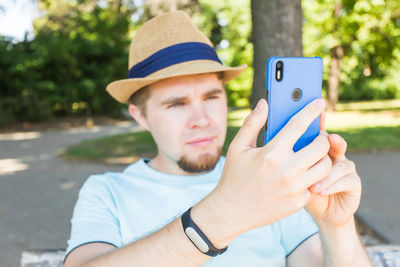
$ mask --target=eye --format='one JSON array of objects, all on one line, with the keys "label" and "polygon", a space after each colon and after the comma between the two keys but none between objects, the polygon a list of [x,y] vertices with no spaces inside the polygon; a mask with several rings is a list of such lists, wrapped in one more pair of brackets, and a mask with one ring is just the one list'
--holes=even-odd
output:
[{"label": "eye", "polygon": [[184,103],[182,102],[177,102],[169,106],[167,107],[169,108],[175,108],[179,107],[184,106]]},{"label": "eye", "polygon": [[216,99],[219,97],[215,95],[211,95],[213,96],[209,96],[205,99],[208,100]]}]

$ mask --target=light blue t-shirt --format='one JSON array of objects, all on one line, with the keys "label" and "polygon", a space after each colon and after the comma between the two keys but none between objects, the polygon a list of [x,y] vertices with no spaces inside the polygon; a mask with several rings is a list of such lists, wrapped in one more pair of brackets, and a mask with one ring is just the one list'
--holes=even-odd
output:
[{"label": "light blue t-shirt", "polygon": [[[218,182],[222,173],[225,158],[221,157],[214,169],[208,173],[190,176],[174,175],[167,174],[157,171],[146,164],[147,159],[142,159],[130,165],[122,172],[108,172],[104,174],[90,176],[81,188],[71,221],[72,227],[66,255],[75,248],[86,243],[97,242],[106,242],[118,247],[125,246],[158,230],[177,218],[190,207],[197,203],[214,189]],[[251,230],[240,235],[230,243],[227,251],[219,256],[211,258],[202,266],[285,266],[286,257],[300,244],[318,231],[316,224],[308,213],[303,209],[271,225],[265,226]]]}]

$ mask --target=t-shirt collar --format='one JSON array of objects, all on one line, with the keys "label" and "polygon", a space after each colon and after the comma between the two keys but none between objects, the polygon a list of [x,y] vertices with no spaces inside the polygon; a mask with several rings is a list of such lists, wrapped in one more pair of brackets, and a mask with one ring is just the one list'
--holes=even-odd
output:
[{"label": "t-shirt collar", "polygon": [[157,170],[151,167],[147,163],[152,159],[146,158],[142,158],[136,162],[127,167],[124,171],[125,173],[136,176],[141,176],[142,178],[149,179],[157,180],[160,182],[164,182],[198,184],[211,182],[218,181],[222,172],[223,166],[225,161],[225,157],[221,156],[216,165],[211,171],[204,173],[200,174],[188,175],[176,175],[164,173]]}]

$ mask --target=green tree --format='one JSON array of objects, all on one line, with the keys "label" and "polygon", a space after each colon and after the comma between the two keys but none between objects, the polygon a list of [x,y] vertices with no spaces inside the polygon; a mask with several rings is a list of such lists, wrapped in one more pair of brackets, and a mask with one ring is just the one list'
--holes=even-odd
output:
[{"label": "green tree", "polygon": [[58,91],[56,95],[61,101],[57,101],[59,111],[70,113],[82,112],[111,114],[119,110],[118,105],[108,94],[105,90],[106,85],[113,80],[125,78],[127,74],[127,56],[129,41],[130,16],[134,10],[131,6],[122,5],[122,1],[106,1],[106,5],[100,6],[97,1],[53,1],[45,0],[40,2],[40,8],[46,11],[46,16],[35,21],[36,40],[43,43],[48,42],[48,52],[45,69],[52,70],[46,74],[45,80],[56,85]]},{"label": "green tree", "polygon": [[1,115],[0,125],[14,120],[31,121],[45,120],[53,116],[88,114],[115,114],[125,107],[111,98],[105,90],[106,85],[111,81],[125,78],[127,73],[129,43],[136,29],[147,20],[158,13],[172,9],[182,9],[187,11],[202,30],[212,40],[220,57],[226,65],[232,66],[246,64],[250,66],[241,76],[227,86],[229,106],[247,107],[251,90],[252,74],[252,45],[249,41],[251,28],[249,0],[236,1],[232,0],[217,1],[205,0],[178,0],[174,1],[148,0],[145,5],[135,6],[128,0],[39,0],[39,9],[43,15],[34,21],[34,39],[16,43],[4,37],[0,38],[0,72],[1,78],[0,107],[7,112]]},{"label": "green tree", "polygon": [[[396,0],[307,0],[303,0],[303,7],[305,20],[303,37],[305,50],[305,55],[312,56],[318,55],[322,57],[327,66],[324,75],[327,86],[328,107],[332,111],[340,95],[348,95],[347,99],[352,98],[374,98],[373,93],[368,92],[372,80],[383,82],[383,79],[389,75],[390,69],[399,62],[398,52],[400,45],[400,2]],[[383,93],[376,93],[376,97],[394,97],[396,89],[389,85]],[[341,83],[344,90],[339,91]]]},{"label": "green tree", "polygon": [[232,66],[247,64],[248,68],[237,78],[229,83],[226,87],[228,95],[228,104],[232,107],[248,107],[252,89],[253,73],[253,44],[250,39],[251,37],[251,21],[250,0],[225,0],[221,1],[205,0],[201,0],[200,3],[203,12],[194,15],[194,19],[198,21],[202,30],[208,35],[215,46],[218,54],[225,65]]},{"label": "green tree", "polygon": [[2,66],[0,74],[5,78],[0,81],[1,90],[0,106],[7,111],[7,116],[2,115],[3,124],[15,120],[38,121],[47,119],[53,115],[98,114],[118,114],[122,105],[113,100],[105,90],[106,85],[113,80],[125,78],[127,74],[130,21],[130,17],[135,9],[128,1],[100,1],[89,0],[85,1],[49,0],[41,0],[38,7],[44,15],[34,21],[35,40],[15,43],[3,37],[0,41],[0,53],[3,57],[0,62]]}]

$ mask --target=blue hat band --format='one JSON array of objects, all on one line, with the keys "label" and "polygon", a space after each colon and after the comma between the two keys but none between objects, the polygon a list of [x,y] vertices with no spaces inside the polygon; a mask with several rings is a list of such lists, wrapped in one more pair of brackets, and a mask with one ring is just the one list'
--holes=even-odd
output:
[{"label": "blue hat band", "polygon": [[212,47],[204,43],[198,42],[184,42],[186,43],[181,43],[170,46],[158,51],[149,57],[133,66],[128,73],[128,78],[143,78],[159,70],[170,66],[176,64],[188,61],[197,60],[213,60],[218,62],[222,64],[215,51]]}]

